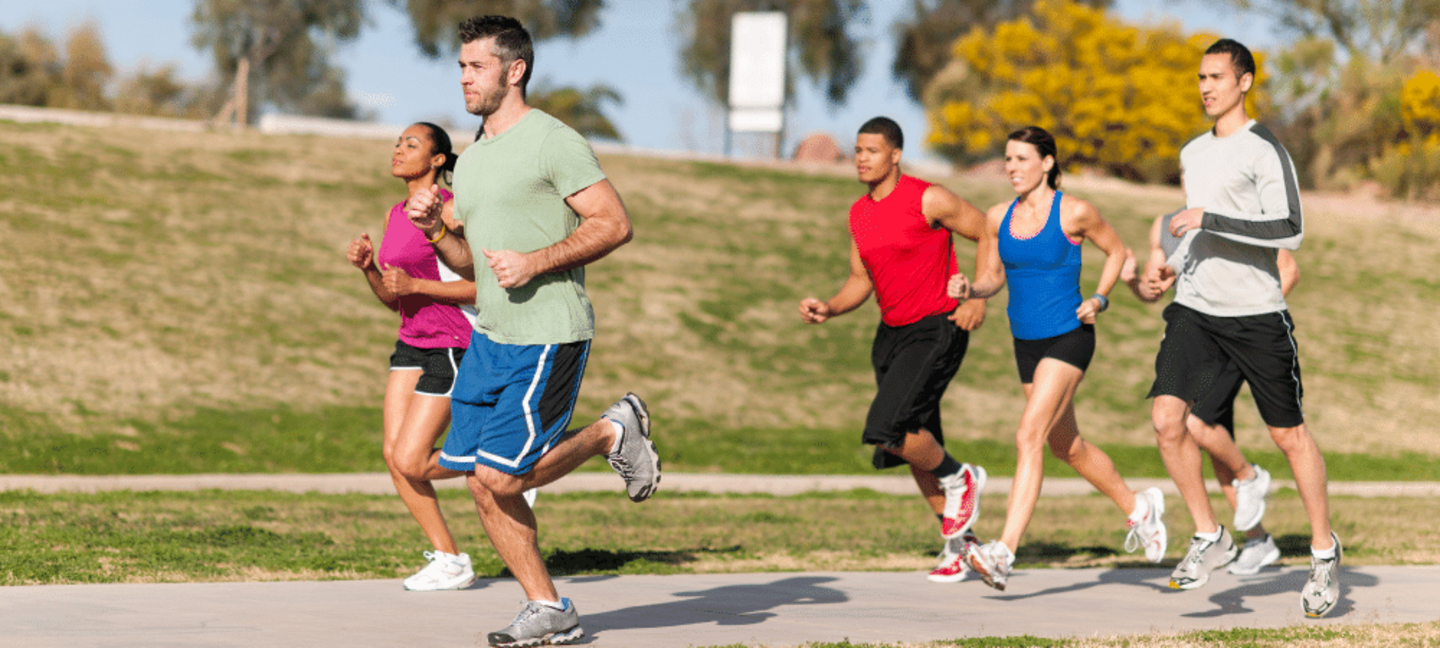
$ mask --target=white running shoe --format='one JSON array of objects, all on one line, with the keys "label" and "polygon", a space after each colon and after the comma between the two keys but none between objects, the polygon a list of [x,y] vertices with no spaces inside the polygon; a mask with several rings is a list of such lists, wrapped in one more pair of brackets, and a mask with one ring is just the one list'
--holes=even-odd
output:
[{"label": "white running shoe", "polygon": [[1251,538],[1247,539],[1244,546],[1235,560],[1228,568],[1229,573],[1236,575],[1255,575],[1264,567],[1274,563],[1279,559],[1281,553],[1271,536],[1267,534],[1263,539]]},{"label": "white running shoe", "polygon": [[468,554],[462,552],[458,556],[439,551],[427,551],[423,554],[430,561],[427,566],[403,582],[404,589],[412,591],[436,591],[465,589],[475,580],[472,562]]},{"label": "white running shoe", "polygon": [[661,479],[661,462],[655,444],[650,439],[650,418],[647,406],[639,396],[633,393],[628,393],[605,411],[602,416],[621,425],[623,429],[618,449],[606,457],[609,464],[625,481],[628,496],[635,502],[644,501],[654,494]]},{"label": "white running shoe", "polygon": [[947,539],[963,536],[978,518],[978,501],[986,482],[987,474],[984,467],[963,463],[959,472],[939,480],[945,499],[941,524],[941,536]]},{"label": "white running shoe", "polygon": [[1260,524],[1266,510],[1266,500],[1271,483],[1271,475],[1257,464],[1251,464],[1256,474],[1249,480],[1233,480],[1232,484],[1236,491],[1236,502],[1234,522],[1234,530],[1241,532],[1246,532]]},{"label": "white running shoe", "polygon": [[1168,534],[1163,519],[1165,509],[1163,492],[1153,487],[1137,494],[1137,499],[1143,498],[1147,505],[1145,515],[1139,520],[1131,518],[1127,520],[1128,531],[1124,546],[1126,552],[1133,552],[1143,546],[1148,562],[1158,563],[1163,560],[1168,544]]},{"label": "white running shoe", "polygon": [[1190,547],[1185,558],[1181,560],[1172,573],[1169,585],[1172,589],[1195,589],[1207,584],[1211,572],[1216,568],[1227,565],[1236,557],[1237,550],[1228,530],[1221,526],[1219,539],[1214,541],[1203,539],[1197,536],[1192,537]]},{"label": "white running shoe", "polygon": [[927,579],[932,582],[945,583],[956,583],[966,580],[971,572],[966,561],[967,546],[972,543],[978,544],[979,538],[972,533],[968,532],[961,536],[947,540],[945,546],[940,553],[938,565],[927,574]]},{"label": "white running shoe", "polygon": [[1338,536],[1331,531],[1336,554],[1330,559],[1319,559],[1312,556],[1311,571],[1306,584],[1302,591],[1302,608],[1308,617],[1317,618],[1326,615],[1333,607],[1337,601],[1340,593],[1339,570],[1343,551]]},{"label": "white running shoe", "polygon": [[971,569],[984,580],[986,584],[1000,591],[1004,590],[1012,571],[1015,557],[1006,545],[997,540],[989,542],[982,546],[972,543],[967,545],[967,561]]}]

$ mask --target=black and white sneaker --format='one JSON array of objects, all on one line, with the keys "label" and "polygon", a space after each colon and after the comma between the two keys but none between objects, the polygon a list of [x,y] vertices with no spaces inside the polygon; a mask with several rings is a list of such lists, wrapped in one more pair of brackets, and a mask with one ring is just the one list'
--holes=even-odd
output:
[{"label": "black and white sneaker", "polygon": [[1308,617],[1317,618],[1326,615],[1333,608],[1340,595],[1339,570],[1343,551],[1338,536],[1332,531],[1331,535],[1335,549],[1334,557],[1327,559],[1312,558],[1310,575],[1302,592],[1302,608]]}]

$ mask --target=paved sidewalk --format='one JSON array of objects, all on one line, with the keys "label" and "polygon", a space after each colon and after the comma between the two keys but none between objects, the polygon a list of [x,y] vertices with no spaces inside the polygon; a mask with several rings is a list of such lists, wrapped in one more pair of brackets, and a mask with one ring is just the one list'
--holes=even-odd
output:
[{"label": "paved sidewalk", "polygon": [[[394,494],[394,486],[386,473],[350,473],[342,474],[220,474],[111,476],[35,475],[0,475],[0,491],[28,489],[43,493],[124,490],[276,490],[296,492]],[[664,473],[661,492],[767,493],[785,496],[814,491],[832,491],[865,488],[884,493],[910,495],[917,491],[910,476],[868,475],[768,475]],[[1329,492],[1334,495],[1379,496],[1440,496],[1440,482],[1329,482]],[[541,490],[547,493],[622,490],[622,482],[612,472],[575,472]],[[1088,495],[1097,492],[1080,478],[1047,478],[1043,484],[1042,496]],[[1138,490],[1156,486],[1171,496],[1179,496],[1171,479],[1129,479],[1127,483]],[[997,475],[987,480],[986,493],[992,496],[1009,492],[1012,479]],[[462,488],[463,479],[435,481],[437,488]],[[1293,481],[1275,480],[1273,488],[1293,488]]]},{"label": "paved sidewalk", "polygon": [[[819,641],[871,643],[995,636],[1087,637],[1304,624],[1424,622],[1440,618],[1440,567],[1366,567],[1343,570],[1344,596],[1329,618],[1306,620],[1299,608],[1299,592],[1308,571],[1292,566],[1242,578],[1219,572],[1205,588],[1184,593],[1167,589],[1168,569],[1057,569],[1016,571],[1006,592],[996,592],[977,581],[945,585],[928,583],[921,572],[803,573],[577,577],[556,579],[562,595],[571,597],[580,611],[588,645],[639,648],[734,645],[779,647]],[[116,648],[170,646],[309,648],[316,646],[484,646],[484,633],[504,627],[518,610],[524,595],[512,580],[484,580],[464,592],[405,593],[398,580],[311,582],[0,587],[0,644],[9,647]]]}]

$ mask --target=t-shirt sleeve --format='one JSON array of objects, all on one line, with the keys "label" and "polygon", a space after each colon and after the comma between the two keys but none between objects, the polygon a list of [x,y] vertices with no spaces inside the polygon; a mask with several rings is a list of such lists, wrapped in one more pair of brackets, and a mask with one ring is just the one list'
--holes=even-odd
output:
[{"label": "t-shirt sleeve", "polygon": [[560,127],[553,130],[543,141],[539,154],[541,171],[551,182],[560,197],[568,197],[606,178],[590,145],[579,133],[568,127]]}]

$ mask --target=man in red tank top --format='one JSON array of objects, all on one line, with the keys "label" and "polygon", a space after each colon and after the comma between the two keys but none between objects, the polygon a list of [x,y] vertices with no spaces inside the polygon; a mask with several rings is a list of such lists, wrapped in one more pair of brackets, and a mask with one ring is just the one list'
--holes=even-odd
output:
[{"label": "man in red tank top", "polygon": [[807,297],[798,306],[804,322],[818,324],[858,308],[875,292],[882,318],[871,353],[878,386],[861,441],[876,446],[874,466],[881,469],[908,463],[922,495],[940,520],[942,537],[947,540],[939,565],[928,577],[936,582],[956,582],[965,578],[964,545],[974,536],[968,532],[978,514],[978,498],[986,481],[984,468],[958,462],[944,450],[939,402],[965,355],[969,333],[984,321],[985,301],[971,300],[962,305],[946,296],[946,282],[956,269],[952,233],[976,242],[984,234],[985,214],[949,190],[902,174],[899,166],[904,138],[899,125],[885,117],[873,118],[860,128],[855,149],[858,179],[870,188],[850,209],[850,274],[840,290],[827,301]]}]

